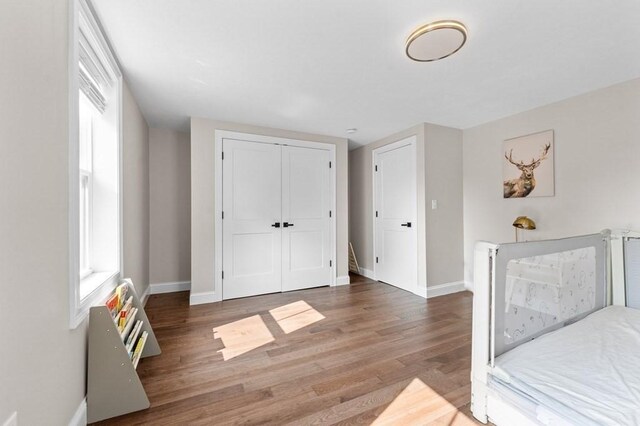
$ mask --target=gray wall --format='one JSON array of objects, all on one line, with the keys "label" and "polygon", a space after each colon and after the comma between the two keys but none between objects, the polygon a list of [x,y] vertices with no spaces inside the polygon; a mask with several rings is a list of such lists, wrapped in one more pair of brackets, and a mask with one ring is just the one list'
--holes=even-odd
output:
[{"label": "gray wall", "polygon": [[123,151],[122,155],[123,201],[123,277],[131,278],[139,295],[143,294],[149,286],[149,221],[150,217],[149,196],[149,127],[129,89],[125,82],[123,86]]},{"label": "gray wall", "polygon": [[[372,272],[374,264],[373,253],[373,216],[372,151],[377,148],[415,135],[417,140],[416,154],[418,218],[418,279],[420,287],[460,282],[463,276],[462,151],[462,134],[460,130],[423,123],[352,151],[349,154],[349,180],[350,238],[360,266]],[[438,199],[438,209],[431,210],[431,199]]]},{"label": "gray wall", "polygon": [[[428,285],[430,286],[463,281],[463,172],[462,131],[455,129],[430,124],[426,124],[425,152],[426,170],[426,187],[427,259]],[[438,206],[436,210],[431,210],[431,200],[437,200]]]},{"label": "gray wall", "polygon": [[[528,215],[536,221],[538,230],[526,231],[525,238],[531,240],[562,237],[597,232],[605,228],[625,228],[640,229],[640,192],[636,187],[640,179],[638,164],[640,157],[640,78],[469,129],[464,131],[464,214],[465,246],[465,279],[470,283],[473,279],[473,248],[476,241],[514,242],[513,220],[520,215]],[[555,197],[502,199],[502,142],[507,139],[553,128],[555,135]]]},{"label": "gray wall", "polygon": [[[85,396],[87,321],[74,330],[69,329],[69,277],[68,178],[69,174],[68,91],[68,1],[57,0],[49,2],[23,0],[19,2],[1,2],[0,10],[0,56],[5,64],[19,64],[19,66],[4,66],[0,72],[0,149],[0,266],[3,296],[0,303],[0,423],[16,410],[20,425],[67,424]],[[144,183],[149,170],[145,168],[146,123],[126,88],[124,106],[124,182],[125,270],[139,283],[147,284],[145,247],[148,243],[144,223],[148,221],[148,194]]]},{"label": "gray wall", "polygon": [[190,170],[190,134],[167,129],[151,128],[150,133],[150,160],[150,249],[149,272],[151,284],[187,281],[191,280],[191,239]]},{"label": "gray wall", "polygon": [[17,409],[21,425],[67,424],[83,398],[85,390],[86,323],[74,330],[69,330],[68,135],[68,2],[63,0],[45,2],[34,0],[23,0],[16,2],[0,2],[0,56],[3,64],[0,70],[0,206],[0,270],[2,295],[0,302],[0,423]]},{"label": "gray wall", "polygon": [[337,254],[336,263],[338,276],[346,276],[348,272],[348,164],[347,139],[282,130],[234,123],[220,122],[202,118],[191,118],[191,257],[191,289],[192,295],[210,293],[214,292],[214,235],[215,197],[214,192],[215,178],[214,137],[216,129],[233,131],[270,136],[336,144],[336,176],[337,186],[336,190],[337,204]]}]

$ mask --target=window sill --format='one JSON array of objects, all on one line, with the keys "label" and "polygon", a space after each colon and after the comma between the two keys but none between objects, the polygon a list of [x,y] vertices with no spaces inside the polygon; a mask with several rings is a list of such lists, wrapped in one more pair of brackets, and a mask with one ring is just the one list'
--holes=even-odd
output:
[{"label": "window sill", "polygon": [[103,303],[118,284],[120,276],[119,271],[103,272],[95,272],[80,280],[79,291],[79,296],[80,300],[75,313],[71,320],[71,328],[75,329],[87,318],[90,308]]},{"label": "window sill", "polygon": [[80,285],[79,290],[80,296],[80,300],[84,303],[84,300],[108,281],[116,276],[118,272],[93,272],[88,275],[80,280]]}]

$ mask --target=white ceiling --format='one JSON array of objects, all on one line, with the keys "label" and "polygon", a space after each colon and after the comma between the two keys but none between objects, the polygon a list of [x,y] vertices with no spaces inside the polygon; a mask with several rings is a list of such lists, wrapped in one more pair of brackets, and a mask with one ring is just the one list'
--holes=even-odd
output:
[{"label": "white ceiling", "polygon": [[[195,116],[351,138],[351,147],[371,142],[421,122],[465,128],[640,76],[640,0],[538,0],[534,1],[388,0],[92,0],[94,6],[112,44],[132,90],[151,126],[188,130],[190,116]],[[404,54],[404,40],[418,25],[441,19],[456,19],[466,24],[469,34],[468,42],[456,55],[435,63],[413,63]],[[345,129],[356,127],[358,132],[349,136]]]}]

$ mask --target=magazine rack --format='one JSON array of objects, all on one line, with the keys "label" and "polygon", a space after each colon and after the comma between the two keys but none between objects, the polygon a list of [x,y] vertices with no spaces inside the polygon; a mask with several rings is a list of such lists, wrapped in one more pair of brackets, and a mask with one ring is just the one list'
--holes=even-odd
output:
[{"label": "magazine rack", "polygon": [[[121,336],[106,306],[98,306],[90,308],[88,348],[87,421],[91,423],[128,413],[148,408],[150,404],[144,389]],[[140,358],[159,355],[161,351],[142,304],[135,291],[134,286],[127,282],[129,296],[133,296],[133,307],[138,308],[137,319],[143,321],[141,330],[147,332],[148,336]]]}]

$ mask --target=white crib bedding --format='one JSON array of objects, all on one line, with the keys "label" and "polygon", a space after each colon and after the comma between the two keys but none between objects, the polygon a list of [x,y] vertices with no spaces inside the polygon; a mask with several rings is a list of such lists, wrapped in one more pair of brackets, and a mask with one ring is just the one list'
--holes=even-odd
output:
[{"label": "white crib bedding", "polygon": [[540,422],[544,424],[544,410],[572,420],[577,425],[640,425],[640,310],[616,306],[610,306],[594,313],[574,324],[547,334],[507,352],[496,359],[494,373],[497,378],[511,388],[527,395],[539,404]]}]

